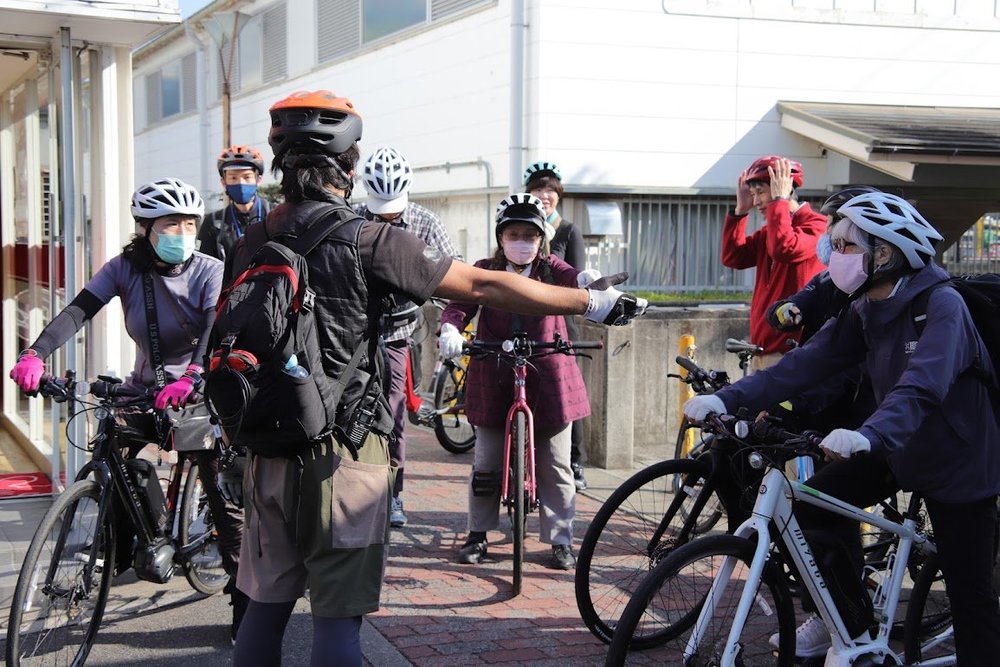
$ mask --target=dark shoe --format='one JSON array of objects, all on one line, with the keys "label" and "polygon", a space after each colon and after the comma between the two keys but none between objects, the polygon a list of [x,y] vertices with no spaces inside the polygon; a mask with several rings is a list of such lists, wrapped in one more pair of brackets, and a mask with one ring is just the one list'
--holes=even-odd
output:
[{"label": "dark shoe", "polygon": [[231,604],[233,608],[233,616],[231,628],[231,643],[235,646],[237,636],[239,628],[247,609],[248,604],[250,600],[244,593],[234,588],[231,594]]},{"label": "dark shoe", "polygon": [[573,570],[576,566],[576,558],[569,545],[554,545],[552,548],[552,565],[555,569],[566,570]]},{"label": "dark shoe", "polygon": [[587,489],[587,483],[584,474],[583,466],[580,463],[574,462],[571,465],[571,469],[573,473],[574,481],[577,491],[582,491]]},{"label": "dark shoe", "polygon": [[458,562],[466,564],[478,564],[486,557],[488,548],[487,541],[483,539],[481,540],[473,540],[467,541],[465,545],[459,550]]}]

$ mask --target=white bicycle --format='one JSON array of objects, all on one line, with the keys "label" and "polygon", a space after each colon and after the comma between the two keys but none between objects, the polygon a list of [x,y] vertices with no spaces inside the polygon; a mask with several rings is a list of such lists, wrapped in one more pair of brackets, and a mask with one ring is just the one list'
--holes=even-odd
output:
[{"label": "white bicycle", "polygon": [[[729,416],[709,416],[707,428],[750,444],[751,430],[755,443],[748,449],[750,465],[767,468],[750,518],[731,535],[705,536],[680,547],[658,564],[637,588],[616,627],[605,665],[654,662],[689,667],[755,667],[761,665],[785,667],[795,664],[795,611],[785,578],[778,571],[771,556],[779,541],[796,568],[833,640],[823,667],[873,667],[877,665],[956,665],[950,610],[933,543],[917,527],[918,499],[913,499],[902,525],[844,502],[784,476],[784,461],[808,452],[816,453],[819,438],[773,431],[765,436],[759,427]],[[864,582],[871,591],[877,630],[854,638],[828,590],[828,586],[792,510],[792,502],[806,503],[875,527],[897,537],[881,571],[867,569]],[[648,635],[655,628],[663,642],[654,652],[628,654],[633,634]],[[892,635],[893,623],[905,606],[902,648]],[[777,650],[769,641],[777,633]],[[900,594],[908,588],[908,600]]]}]

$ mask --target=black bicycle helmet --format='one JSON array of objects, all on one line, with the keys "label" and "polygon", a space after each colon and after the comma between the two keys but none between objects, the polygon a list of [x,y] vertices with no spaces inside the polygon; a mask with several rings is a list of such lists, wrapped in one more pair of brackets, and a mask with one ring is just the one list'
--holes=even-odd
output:
[{"label": "black bicycle helmet", "polygon": [[548,237],[548,232],[546,226],[546,218],[543,205],[540,199],[528,193],[517,193],[509,196],[500,202],[496,210],[496,238],[499,244],[502,230],[514,222],[521,222],[530,224],[538,228],[543,237]]},{"label": "black bicycle helmet", "polygon": [[837,210],[845,203],[849,200],[860,195],[869,193],[880,192],[880,190],[871,186],[861,185],[853,185],[845,188],[829,196],[820,207],[819,212],[824,215],[836,217]]},{"label": "black bicycle helmet", "polygon": [[332,157],[342,154],[362,137],[362,120],[351,101],[326,90],[314,91],[299,91],[277,102],[270,108],[271,124],[268,141],[276,158],[280,157],[292,149],[306,153],[319,153]]}]

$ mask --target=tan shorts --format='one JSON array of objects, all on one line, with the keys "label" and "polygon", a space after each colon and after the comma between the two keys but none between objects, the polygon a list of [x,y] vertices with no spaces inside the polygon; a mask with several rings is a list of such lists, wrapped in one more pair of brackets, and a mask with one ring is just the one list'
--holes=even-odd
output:
[{"label": "tan shorts", "polygon": [[392,477],[386,440],[372,433],[355,462],[348,451],[331,438],[311,449],[299,459],[252,457],[245,476],[246,522],[236,586],[256,602],[291,602],[302,596],[308,587],[313,614],[325,617],[348,617],[378,610],[388,539],[388,515]]}]

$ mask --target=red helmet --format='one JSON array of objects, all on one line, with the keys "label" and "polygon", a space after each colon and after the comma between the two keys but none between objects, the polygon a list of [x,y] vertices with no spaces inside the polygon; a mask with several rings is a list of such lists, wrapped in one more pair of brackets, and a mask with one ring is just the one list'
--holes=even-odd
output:
[{"label": "red helmet", "polygon": [[217,158],[217,168],[221,177],[226,168],[235,167],[244,167],[254,169],[259,175],[263,175],[264,171],[264,161],[260,152],[256,149],[252,147],[244,145],[233,145],[223,150]]},{"label": "red helmet", "polygon": [[[770,155],[759,158],[755,161],[747,168],[746,173],[745,181],[748,182],[754,181],[766,183],[770,183],[770,176],[768,172],[768,167],[774,168],[778,160],[782,159],[782,156],[774,155]],[[795,188],[801,187],[803,180],[803,175],[801,163],[790,160],[791,172],[793,184]]]},{"label": "red helmet", "polygon": [[270,109],[271,125],[268,141],[276,157],[280,157],[291,148],[328,155],[334,157],[348,150],[355,142],[360,141],[362,132],[362,119],[349,99],[340,97],[328,90],[296,92],[272,105]]}]

